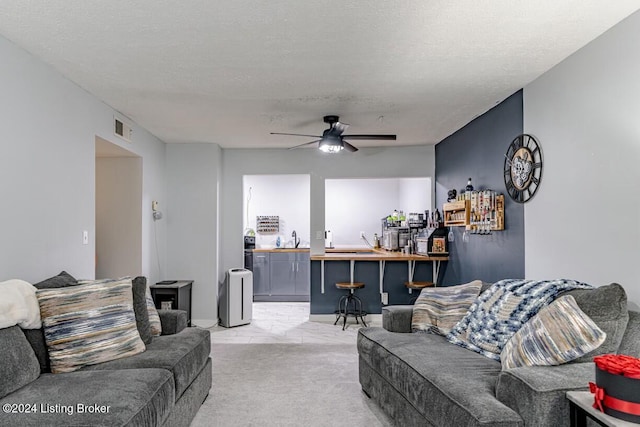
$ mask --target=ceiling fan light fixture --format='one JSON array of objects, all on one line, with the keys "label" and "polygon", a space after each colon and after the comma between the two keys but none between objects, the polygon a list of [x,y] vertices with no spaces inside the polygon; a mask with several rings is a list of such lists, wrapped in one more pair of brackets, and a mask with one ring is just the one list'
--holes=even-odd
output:
[{"label": "ceiling fan light fixture", "polygon": [[320,142],[318,148],[322,151],[326,153],[337,153],[343,150],[344,146],[341,140],[337,138],[332,138],[323,138]]}]

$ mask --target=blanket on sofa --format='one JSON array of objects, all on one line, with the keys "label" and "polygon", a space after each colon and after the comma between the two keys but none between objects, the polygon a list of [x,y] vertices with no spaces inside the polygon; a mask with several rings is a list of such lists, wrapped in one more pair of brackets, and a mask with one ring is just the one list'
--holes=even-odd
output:
[{"label": "blanket on sofa", "polygon": [[450,332],[446,337],[450,342],[481,354],[492,359],[500,361],[500,354],[509,339],[530,319],[537,314],[540,309],[551,302],[562,292],[574,289],[592,289],[591,285],[572,280],[561,279],[540,281],[517,279],[508,279],[497,282],[479,296],[469,309],[465,316]]},{"label": "blanket on sofa", "polygon": [[0,282],[0,293],[3,297],[0,300],[0,329],[18,325],[24,329],[37,329],[41,327],[41,321],[39,307],[35,292],[36,288],[26,281],[15,279]]}]

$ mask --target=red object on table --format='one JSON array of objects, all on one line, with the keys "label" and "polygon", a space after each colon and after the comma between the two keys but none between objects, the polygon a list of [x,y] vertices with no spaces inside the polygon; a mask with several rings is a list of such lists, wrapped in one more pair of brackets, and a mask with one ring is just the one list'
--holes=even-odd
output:
[{"label": "red object on table", "polygon": [[594,395],[594,402],[593,407],[607,414],[617,418],[636,423],[640,423],[640,359],[631,356],[614,354],[595,356],[594,361],[596,365],[596,383],[589,382],[590,390]]}]

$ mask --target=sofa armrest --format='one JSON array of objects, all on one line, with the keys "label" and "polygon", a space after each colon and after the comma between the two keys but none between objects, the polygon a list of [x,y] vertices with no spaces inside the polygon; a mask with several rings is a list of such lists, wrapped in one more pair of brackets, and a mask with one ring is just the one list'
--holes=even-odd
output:
[{"label": "sofa armrest", "polygon": [[594,363],[590,362],[583,363],[572,363],[556,366],[521,367],[500,372],[496,385],[496,397],[503,403],[520,414],[526,425],[550,425],[559,426],[568,425],[569,415],[569,403],[565,396],[567,391],[579,390],[583,391],[588,390],[588,381],[594,381],[595,375]]},{"label": "sofa armrest", "polygon": [[172,335],[178,333],[187,327],[187,312],[183,310],[165,310],[159,309],[158,314],[160,318],[162,331],[162,335]]},{"label": "sofa armrest", "polygon": [[391,332],[407,333],[411,333],[411,323],[413,311],[413,305],[395,305],[393,306],[387,306],[382,308],[382,324],[383,328]]}]

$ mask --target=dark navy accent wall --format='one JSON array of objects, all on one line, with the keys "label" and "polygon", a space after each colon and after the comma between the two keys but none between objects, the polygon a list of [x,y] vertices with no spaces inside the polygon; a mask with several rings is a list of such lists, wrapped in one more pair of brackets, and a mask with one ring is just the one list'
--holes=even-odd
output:
[{"label": "dark navy accent wall", "polygon": [[436,205],[441,210],[449,189],[463,190],[470,176],[475,189],[491,189],[505,194],[505,231],[495,232],[489,236],[471,235],[469,243],[464,243],[462,237],[464,227],[454,227],[455,242],[450,243],[450,258],[441,281],[443,285],[451,285],[468,282],[475,279],[491,282],[506,278],[524,278],[524,206],[512,201],[506,193],[503,176],[504,156],[510,143],[515,137],[523,132],[523,92],[520,90],[486,113],[478,117],[468,124],[436,145],[435,149],[436,169],[435,175],[436,187]]}]

